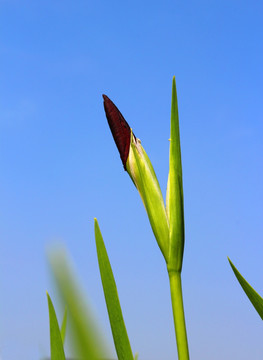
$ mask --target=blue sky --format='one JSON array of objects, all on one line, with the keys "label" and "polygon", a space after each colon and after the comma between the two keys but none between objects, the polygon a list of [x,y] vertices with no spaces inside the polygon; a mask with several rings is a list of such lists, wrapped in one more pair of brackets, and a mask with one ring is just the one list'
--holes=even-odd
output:
[{"label": "blue sky", "polygon": [[115,102],[142,143],[152,161],[164,194],[168,175],[169,125],[172,75],[176,75],[180,121],[185,201],[186,238],[183,271],[183,287],[191,359],[261,359],[263,351],[261,320],[242,292],[227,262],[227,255],[257,291],[263,295],[262,265],[263,243],[262,139],[263,51],[262,3],[258,1],[139,1],[28,1],[0,0],[1,18],[0,147],[0,229],[1,233],[0,252],[0,360],[34,360],[49,355],[48,311],[45,290],[49,291],[52,298],[56,299],[56,290],[52,284],[46,253],[51,245],[58,242],[64,244],[71,256],[82,283],[109,343],[110,355],[114,354],[96,258],[93,230],[93,217],[98,218],[115,275],[128,331],[134,351],[138,351],[141,360],[176,359],[176,352],[168,280],[163,259],[154,238],[138,193],[123,168],[105,118],[101,94],[105,93]]}]

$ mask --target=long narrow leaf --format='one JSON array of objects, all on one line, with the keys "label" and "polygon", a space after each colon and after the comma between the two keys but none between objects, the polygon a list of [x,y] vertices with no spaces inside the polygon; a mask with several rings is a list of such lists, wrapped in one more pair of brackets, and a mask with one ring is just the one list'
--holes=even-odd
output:
[{"label": "long narrow leaf", "polygon": [[61,333],[61,337],[64,345],[65,342],[66,331],[67,319],[67,307],[65,307],[65,309],[62,323],[60,331]]},{"label": "long narrow leaf", "polygon": [[99,335],[98,331],[90,311],[85,301],[77,280],[72,271],[68,261],[62,249],[61,248],[58,252],[53,252],[49,258],[54,276],[58,287],[59,293],[64,303],[67,304],[68,311],[71,328],[72,339],[77,353],[77,358],[85,360],[96,360],[102,358],[105,353],[101,354],[104,348],[104,342]]},{"label": "long narrow leaf", "polygon": [[251,302],[261,318],[263,321],[263,299],[251,286],[239,272],[233,264],[229,258],[228,259],[230,264],[235,275],[241,286]]},{"label": "long narrow leaf", "polygon": [[65,360],[65,356],[64,352],[63,343],[58,323],[56,315],[55,310],[50,297],[48,293],[47,294],[49,312],[50,330],[50,340],[51,356],[51,360]]},{"label": "long narrow leaf", "polygon": [[171,119],[170,147],[169,164],[169,170],[166,199],[166,207],[170,228],[169,253],[168,270],[181,271],[182,265],[184,245],[184,211],[183,188],[182,174],[181,151],[180,144],[179,121],[177,98],[175,77],[173,77],[172,90]]},{"label": "long narrow leaf", "polygon": [[120,304],[116,285],[111,267],[107,253],[97,220],[95,218],[95,235],[97,251],[98,260],[104,293],[111,327],[113,337],[116,351],[119,360],[134,360],[133,356],[125,325]]}]

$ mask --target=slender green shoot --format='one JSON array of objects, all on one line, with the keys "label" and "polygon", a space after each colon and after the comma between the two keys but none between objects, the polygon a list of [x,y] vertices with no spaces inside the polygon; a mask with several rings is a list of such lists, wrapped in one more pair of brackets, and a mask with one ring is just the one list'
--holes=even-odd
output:
[{"label": "slender green shoot", "polygon": [[51,360],[65,360],[65,356],[61,334],[58,323],[56,315],[55,310],[50,297],[48,293],[47,294],[49,312],[50,330],[50,340],[51,356]]},{"label": "slender green shoot", "polygon": [[170,236],[169,237],[169,258],[167,266],[169,271],[177,271],[181,272],[182,266],[184,246],[184,210],[183,187],[182,173],[181,152],[180,144],[179,121],[177,98],[175,77],[173,77],[172,88],[171,117],[170,143],[169,166],[169,171],[167,187],[166,202],[166,208],[169,221]]},{"label": "slender green shoot", "polygon": [[97,250],[97,254],[100,272],[104,293],[106,303],[113,337],[118,360],[134,360],[124,321],[120,304],[116,285],[112,270],[107,253],[106,249],[100,230],[97,220],[98,219],[94,219],[96,244]]},{"label": "slender green shoot", "polygon": [[176,336],[178,356],[178,360],[189,360],[189,354],[187,336],[185,321],[183,302],[182,290],[181,279],[181,274],[177,272],[169,272],[170,287],[173,312],[174,323]]},{"label": "slender green shoot", "polygon": [[182,168],[180,143],[179,122],[177,98],[175,77],[173,77],[172,88],[171,119],[170,147],[169,164],[169,170],[166,199],[166,209],[169,221],[169,259],[167,264],[167,268],[169,276],[172,306],[177,345],[178,356],[179,360],[189,360],[189,354],[184,312],[181,279],[181,275],[184,247],[184,206],[183,191]]}]

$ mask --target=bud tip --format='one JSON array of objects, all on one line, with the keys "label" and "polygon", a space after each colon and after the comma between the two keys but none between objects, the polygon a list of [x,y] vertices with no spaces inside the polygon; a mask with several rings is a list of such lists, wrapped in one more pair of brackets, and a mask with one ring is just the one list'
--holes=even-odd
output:
[{"label": "bud tip", "polygon": [[113,102],[104,94],[102,96],[104,100],[104,107],[109,126],[120,155],[125,171],[126,169],[126,163],[129,155],[130,143],[131,131],[130,127],[119,110]]}]

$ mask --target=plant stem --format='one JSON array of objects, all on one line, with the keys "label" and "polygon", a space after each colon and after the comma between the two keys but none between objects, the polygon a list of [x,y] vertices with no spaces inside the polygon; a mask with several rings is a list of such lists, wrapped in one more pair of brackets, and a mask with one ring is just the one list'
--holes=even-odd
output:
[{"label": "plant stem", "polygon": [[177,344],[178,358],[180,360],[189,360],[189,352],[188,347],[186,327],[185,322],[182,291],[181,278],[181,273],[176,271],[169,271],[169,279],[170,283],[171,299],[173,311],[174,324]]}]

